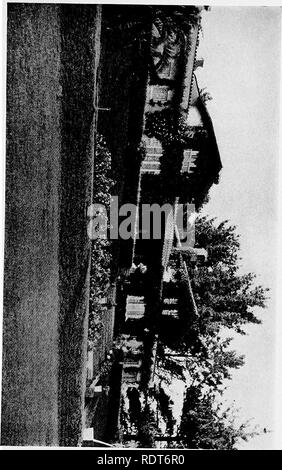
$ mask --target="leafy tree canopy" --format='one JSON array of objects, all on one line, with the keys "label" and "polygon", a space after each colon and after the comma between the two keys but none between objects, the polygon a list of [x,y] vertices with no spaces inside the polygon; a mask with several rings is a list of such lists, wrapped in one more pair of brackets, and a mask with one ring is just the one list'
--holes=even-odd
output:
[{"label": "leafy tree canopy", "polygon": [[255,284],[256,277],[254,273],[240,274],[240,260],[239,251],[240,247],[239,236],[236,232],[236,228],[227,221],[216,224],[216,219],[204,216],[199,218],[196,223],[196,237],[197,245],[208,250],[208,260],[196,268],[192,274],[192,284],[193,290],[200,315],[200,329],[202,333],[217,334],[222,327],[232,328],[239,333],[244,334],[243,326],[249,323],[261,323],[254,311],[256,307],[265,308],[268,288]]}]

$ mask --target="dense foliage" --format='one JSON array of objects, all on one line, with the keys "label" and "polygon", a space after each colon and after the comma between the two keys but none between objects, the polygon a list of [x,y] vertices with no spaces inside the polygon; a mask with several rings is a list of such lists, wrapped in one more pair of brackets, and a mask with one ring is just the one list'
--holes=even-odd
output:
[{"label": "dense foliage", "polygon": [[176,143],[181,144],[185,148],[195,148],[199,146],[199,144],[207,138],[207,132],[204,128],[187,125],[184,118],[178,119],[172,109],[165,109],[164,110],[152,113],[147,113],[146,118],[145,134],[149,137],[154,137],[159,140],[162,144],[167,145]]},{"label": "dense foliage", "polygon": [[179,378],[186,370],[189,378],[187,383],[181,422],[178,431],[179,440],[177,445],[182,445],[188,448],[215,449],[234,449],[243,440],[247,440],[260,432],[256,428],[250,429],[249,422],[239,423],[236,411],[233,407],[223,408],[222,396],[226,386],[226,380],[230,379],[232,369],[239,369],[244,363],[244,357],[237,354],[234,350],[230,349],[232,338],[222,334],[224,331],[231,330],[244,334],[243,326],[249,323],[261,323],[253,310],[258,307],[263,308],[266,304],[268,290],[262,286],[254,284],[255,275],[251,273],[240,274],[239,237],[236,232],[236,227],[225,221],[218,223],[213,219],[206,217],[199,217],[196,223],[196,241],[198,246],[208,249],[208,260],[190,271],[195,298],[199,313],[196,328],[202,346],[196,351],[187,347],[183,342],[179,349],[186,359],[184,370],[179,370],[179,362],[172,357],[169,361],[165,358],[162,366],[169,369],[175,377]]},{"label": "dense foliage", "polygon": [[[200,7],[189,5],[160,6],[146,5],[148,6],[136,7],[132,10],[119,8],[117,9],[113,8],[106,10],[106,27],[111,29],[111,33],[116,36],[121,33],[126,33],[126,44],[135,42],[140,45],[148,43],[153,49],[160,43],[166,43],[167,46],[160,58],[159,65],[160,69],[166,60],[170,58],[170,53],[175,54],[174,45],[180,43],[182,48],[187,44],[191,28],[200,24]],[[146,34],[148,26],[152,23],[157,27],[160,33],[158,40],[155,38],[156,43],[151,44],[151,35]],[[114,19],[110,22],[111,17]]]},{"label": "dense foliage", "polygon": [[[104,325],[103,318],[108,307],[107,302],[104,301],[107,297],[110,282],[111,268],[111,247],[109,239],[98,238],[92,241],[91,269],[90,284],[89,326],[89,347],[92,348],[99,340],[100,336],[100,332]],[[102,136],[98,136],[96,144],[96,156],[94,164],[94,203],[103,204],[108,210],[110,203],[110,196],[113,183],[111,176],[111,155]]]},{"label": "dense foliage", "polygon": [[[238,418],[238,411],[232,406],[225,406],[223,402],[224,392],[227,386],[227,382],[232,376],[232,370],[240,368],[244,363],[244,357],[231,348],[232,336],[225,333],[233,331],[244,334],[243,326],[249,323],[261,323],[254,312],[254,308],[265,307],[267,289],[254,285],[255,277],[252,273],[240,274],[239,237],[236,233],[236,228],[225,221],[218,224],[215,219],[201,216],[196,224],[196,235],[197,245],[208,249],[209,259],[189,271],[200,316],[194,318],[193,323],[186,322],[186,336],[184,323],[179,322],[178,338],[175,343],[161,334],[159,339],[157,365],[155,369],[155,388],[147,392],[147,404],[150,410],[150,425],[142,427],[142,433],[137,436],[151,446],[157,433],[156,428],[157,420],[150,403],[157,407],[158,414],[167,425],[162,439],[167,439],[167,446],[203,449],[236,449],[240,442],[245,441],[261,432],[257,427],[252,427],[249,421],[241,423]],[[164,385],[170,386],[177,380],[182,381],[186,386],[180,424],[176,426],[171,406],[173,397],[164,392]],[[183,273],[179,270],[174,276],[174,281],[180,284]],[[176,254],[171,266],[176,269],[179,264]]]},{"label": "dense foliage", "polygon": [[203,334],[217,334],[222,327],[232,328],[239,333],[244,334],[243,326],[249,323],[261,323],[254,310],[257,307],[264,308],[266,303],[266,294],[268,290],[260,285],[255,285],[256,274],[252,273],[240,273],[239,238],[236,232],[236,227],[230,225],[227,221],[217,224],[215,219],[210,219],[206,217],[202,217],[197,220],[196,227],[196,235],[197,245],[208,250],[208,261],[194,269],[192,281],[194,294],[200,314],[200,329]]},{"label": "dense foliage", "polygon": [[250,429],[250,422],[237,423],[237,410],[232,406],[223,409],[221,403],[215,402],[214,397],[207,393],[203,396],[200,387],[190,386],[187,390],[183,408],[182,417],[179,433],[180,438],[177,447],[182,446],[186,448],[201,449],[224,450],[236,450],[236,446],[242,441],[246,441],[250,438],[260,433],[257,429]]}]

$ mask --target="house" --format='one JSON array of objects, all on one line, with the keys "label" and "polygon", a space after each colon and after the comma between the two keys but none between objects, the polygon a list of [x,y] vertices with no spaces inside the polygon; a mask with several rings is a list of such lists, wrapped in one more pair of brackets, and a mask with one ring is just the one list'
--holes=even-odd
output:
[{"label": "house", "polygon": [[[162,243],[152,239],[151,245],[139,241],[143,233],[136,232],[133,244],[132,263],[136,255],[144,256],[144,252],[154,245],[153,254],[161,250],[162,268],[166,267],[172,247],[172,236],[175,216],[178,203],[193,203],[197,211],[204,202],[212,185],[217,184],[222,166],[212,121],[208,111],[202,99],[194,71],[199,66],[203,66],[203,59],[197,59],[196,55],[199,29],[198,25],[194,25],[191,29],[189,51],[183,65],[183,58],[180,53],[181,48],[176,39],[166,39],[161,44],[158,32],[159,28],[153,25],[152,32],[152,63],[147,86],[146,101],[144,117],[144,128],[142,140],[144,155],[140,168],[137,203],[139,207],[143,204],[150,204],[168,202],[175,207],[166,222],[166,226],[163,230]],[[168,46],[167,42],[176,50],[171,60],[164,60],[160,66],[160,55]],[[140,227],[141,210],[136,213],[136,227]]]},{"label": "house", "polygon": [[219,175],[222,168],[222,165],[212,120],[205,104],[201,97],[200,91],[198,85],[196,75],[193,73],[190,102],[188,113],[185,118],[185,123],[188,129],[191,133],[191,138],[187,141],[192,145],[188,148],[184,147],[181,173],[187,173],[190,188],[187,194],[190,198],[190,202],[194,202],[197,210],[200,207],[208,194],[209,190],[213,184],[218,184],[219,180]]},{"label": "house", "polygon": [[[182,245],[177,234],[177,211],[180,203],[194,203],[197,210],[208,193],[210,187],[217,182],[221,166],[220,158],[212,122],[205,105],[202,100],[194,72],[197,66],[204,65],[202,60],[197,61],[196,53],[199,37],[199,24],[192,24],[189,39],[189,48],[185,50],[179,36],[161,35],[161,21],[152,24],[152,33],[150,67],[147,82],[143,121],[142,145],[136,196],[138,208],[136,212],[135,231],[132,249],[131,266],[135,267],[140,261],[147,266],[147,275],[151,282],[146,283],[146,292],[130,290],[125,297],[123,313],[124,317],[123,330],[134,335],[138,330],[138,339],[143,345],[143,356],[125,354],[120,364],[121,368],[120,381],[122,394],[130,388],[146,390],[154,387],[155,375],[158,358],[158,346],[166,334],[169,341],[179,341],[198,317],[198,311],[191,284],[190,270],[197,262],[204,263],[207,257],[207,252],[200,248]],[[153,239],[144,233],[141,217],[142,213],[142,204],[156,204],[162,205],[168,202],[171,207],[159,239]],[[180,282],[175,282],[167,276],[172,254],[178,255],[182,278]],[[166,49],[170,49],[169,58],[165,54]]]}]

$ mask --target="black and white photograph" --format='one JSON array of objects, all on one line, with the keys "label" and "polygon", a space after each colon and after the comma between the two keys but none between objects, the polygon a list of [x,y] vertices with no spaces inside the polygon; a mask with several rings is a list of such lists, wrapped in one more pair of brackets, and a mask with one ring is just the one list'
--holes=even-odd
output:
[{"label": "black and white photograph", "polygon": [[282,180],[280,163],[281,87],[281,26],[282,10],[279,4],[202,5],[185,2],[72,2],[48,1],[4,2],[2,8],[1,145],[1,449],[50,449],[101,450],[96,464],[135,468],[131,450],[144,449],[138,464],[183,464],[187,450],[282,450],[282,324],[279,285],[282,278],[281,239]]}]

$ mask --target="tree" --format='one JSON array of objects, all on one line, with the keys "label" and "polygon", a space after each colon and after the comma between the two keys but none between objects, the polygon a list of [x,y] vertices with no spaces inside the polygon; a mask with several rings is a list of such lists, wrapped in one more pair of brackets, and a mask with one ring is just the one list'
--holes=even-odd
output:
[{"label": "tree", "polygon": [[211,101],[213,99],[211,95],[207,90],[206,88],[202,88],[200,91],[200,95],[201,99],[205,105],[208,101]]},{"label": "tree", "polygon": [[155,446],[156,435],[160,432],[158,428],[155,415],[148,404],[146,404],[140,415],[140,420],[138,432],[138,436],[137,438],[140,444],[139,447],[147,447],[151,448]]},{"label": "tree", "polygon": [[[158,380],[170,383],[174,379],[184,380],[186,384],[186,392],[181,421],[177,437],[170,445],[207,449],[235,449],[241,440],[247,440],[260,432],[256,428],[251,429],[248,422],[238,424],[237,413],[233,406],[223,409],[221,398],[226,388],[226,381],[231,379],[231,370],[240,368],[244,363],[244,357],[231,348],[232,337],[222,338],[221,330],[227,327],[243,334],[243,326],[248,323],[261,323],[252,310],[256,307],[264,308],[266,301],[266,293],[268,289],[254,283],[256,276],[252,273],[240,274],[239,237],[236,232],[236,228],[227,221],[218,224],[215,219],[200,217],[196,226],[196,237],[197,245],[208,250],[208,260],[190,271],[190,276],[199,313],[199,317],[190,324],[186,321],[187,333],[183,332],[183,321],[176,343],[170,342],[170,350],[165,342],[158,344],[158,363],[156,374]],[[175,270],[174,281],[180,286],[184,276],[178,258],[174,256],[173,266]],[[197,348],[193,347],[191,331],[194,331],[194,342],[197,341]],[[161,334],[161,340],[165,340],[166,336]],[[182,291],[181,300],[186,299]]]},{"label": "tree", "polygon": [[[223,409],[221,398],[226,388],[226,380],[231,379],[231,370],[240,368],[244,363],[244,358],[230,348],[232,337],[223,338],[221,334],[222,329],[227,327],[244,334],[243,326],[248,323],[261,323],[253,311],[254,307],[265,307],[267,288],[254,285],[255,277],[254,273],[240,274],[239,239],[235,228],[226,221],[216,225],[216,219],[200,217],[196,226],[196,237],[197,245],[207,249],[209,257],[207,261],[189,270],[199,314],[196,324],[190,326],[196,334],[200,346],[197,350],[187,343],[184,335],[172,351],[168,351],[164,344],[160,349],[159,374],[168,379],[169,377],[180,378],[188,375],[186,382],[186,394],[177,438],[173,445],[179,447],[209,449],[236,449],[237,444],[261,433],[256,427],[252,429],[249,422],[238,423],[237,412],[233,406]],[[174,269],[180,264],[174,259]]]},{"label": "tree", "polygon": [[[151,51],[154,58],[154,68],[159,72],[169,64],[169,60],[176,57],[179,57],[185,46],[189,51],[189,38],[191,29],[197,25],[200,25],[200,9],[195,6],[189,6],[164,6],[153,9],[153,15],[154,33],[152,37]],[[161,43],[163,45],[161,53],[158,47]]]},{"label": "tree", "polygon": [[231,337],[223,339],[219,336],[214,337],[209,335],[201,337],[201,348],[198,352],[188,349],[184,346],[181,351],[180,347],[177,352],[169,350],[163,345],[159,345],[158,364],[156,374],[159,379],[168,383],[173,379],[187,381],[187,373],[188,375],[188,382],[193,386],[199,386],[206,389],[215,396],[223,393],[226,385],[226,380],[231,379],[231,370],[240,368],[244,363],[244,356],[237,354],[235,350],[230,350]]},{"label": "tree", "polygon": [[265,308],[268,289],[260,285],[255,285],[256,274],[252,273],[240,274],[239,237],[236,232],[236,227],[225,221],[217,225],[216,220],[201,216],[196,223],[196,235],[197,245],[208,250],[208,261],[200,265],[192,272],[192,286],[200,316],[199,324],[201,333],[217,334],[222,327],[233,328],[236,332],[244,334],[243,326],[249,323],[261,323],[254,311],[255,307]]},{"label": "tree", "polygon": [[[144,43],[152,45],[153,49],[160,43],[165,43],[165,49],[160,56],[160,62],[162,65],[164,61],[174,55],[174,47],[179,40],[184,43],[191,30],[192,27],[200,23],[200,15],[201,7],[187,5],[167,6],[160,6],[146,5],[132,10],[126,7],[123,9],[112,7],[106,10],[104,21],[107,29],[111,29],[111,34],[118,38],[121,33],[124,38],[124,46],[135,43],[140,45]],[[148,26],[151,31],[152,22],[159,32],[158,38],[153,38],[147,34]]]},{"label": "tree", "polygon": [[[158,352],[158,362],[155,368],[155,387],[141,391],[136,389],[128,391],[129,405],[127,424],[127,429],[131,431],[129,435],[143,446],[155,447],[155,440],[166,440],[169,446],[176,447],[225,449],[230,449],[241,439],[245,440],[258,433],[256,429],[250,429],[247,422],[239,425],[234,407],[223,409],[220,400],[226,387],[226,380],[231,378],[230,370],[241,367],[244,360],[243,356],[238,356],[235,351],[229,349],[231,338],[226,339],[209,337],[205,342],[205,349],[196,354],[189,352],[178,353],[165,351],[164,346],[160,345]],[[172,411],[173,401],[167,386],[172,384],[174,379],[183,380],[186,384],[186,393],[180,425],[177,430],[175,417]],[[165,431],[162,432],[158,425],[162,422],[165,426]]]},{"label": "tree", "polygon": [[239,443],[257,435],[261,432],[257,427],[252,427],[249,421],[240,424],[237,417],[238,412],[233,405],[223,408],[222,398],[226,385],[226,380],[231,379],[231,370],[240,368],[244,363],[244,357],[238,355],[235,351],[230,349],[231,338],[223,339],[219,336],[208,336],[202,338],[203,349],[197,353],[189,351],[168,354],[168,351],[159,356],[157,371],[158,378],[169,383],[176,378],[186,381],[186,390],[180,425],[177,430],[176,436],[170,441],[170,447],[179,447],[201,449],[221,449],[228,450],[235,449]]},{"label": "tree", "polygon": [[[155,445],[155,441],[159,438],[156,417],[153,410],[157,406],[163,419],[167,424],[164,438],[170,446],[203,449],[236,449],[239,443],[261,433],[256,427],[252,428],[249,422],[239,423],[236,409],[232,406],[224,408],[221,400],[232,370],[240,368],[244,363],[244,357],[231,348],[232,337],[224,338],[221,330],[228,328],[244,334],[243,326],[249,323],[261,323],[254,312],[254,308],[265,306],[267,289],[259,285],[255,285],[255,275],[251,273],[242,274],[240,270],[239,237],[234,226],[227,221],[218,224],[215,219],[200,217],[196,226],[196,245],[208,249],[208,260],[199,264],[194,268],[190,267],[190,277],[199,314],[189,321],[189,307],[185,309],[182,304],[188,304],[184,292],[182,263],[178,254],[174,253],[171,265],[175,272],[173,278],[178,294],[182,301],[177,304],[184,310],[179,312],[179,316],[184,315],[184,321],[174,320],[174,329],[179,325],[179,329],[174,331],[171,318],[166,336],[159,325],[159,336],[157,354],[157,364],[155,368],[156,387],[149,392],[143,391],[147,398],[145,402],[148,409],[144,415],[150,411],[150,423],[142,423],[141,439],[149,445]],[[186,392],[180,426],[175,437],[175,425],[171,411],[171,398],[165,391],[163,384],[170,385],[174,379],[182,380],[186,385]]]},{"label": "tree", "polygon": [[179,432],[180,441],[178,445],[186,448],[195,449],[232,450],[236,450],[236,446],[242,441],[246,441],[250,438],[261,433],[257,428],[251,429],[249,420],[243,423],[237,423],[237,410],[232,405],[224,409],[222,407],[222,403],[215,401],[213,396],[208,393],[204,394],[202,392],[201,387],[191,386],[187,390],[183,408],[182,417]]}]

